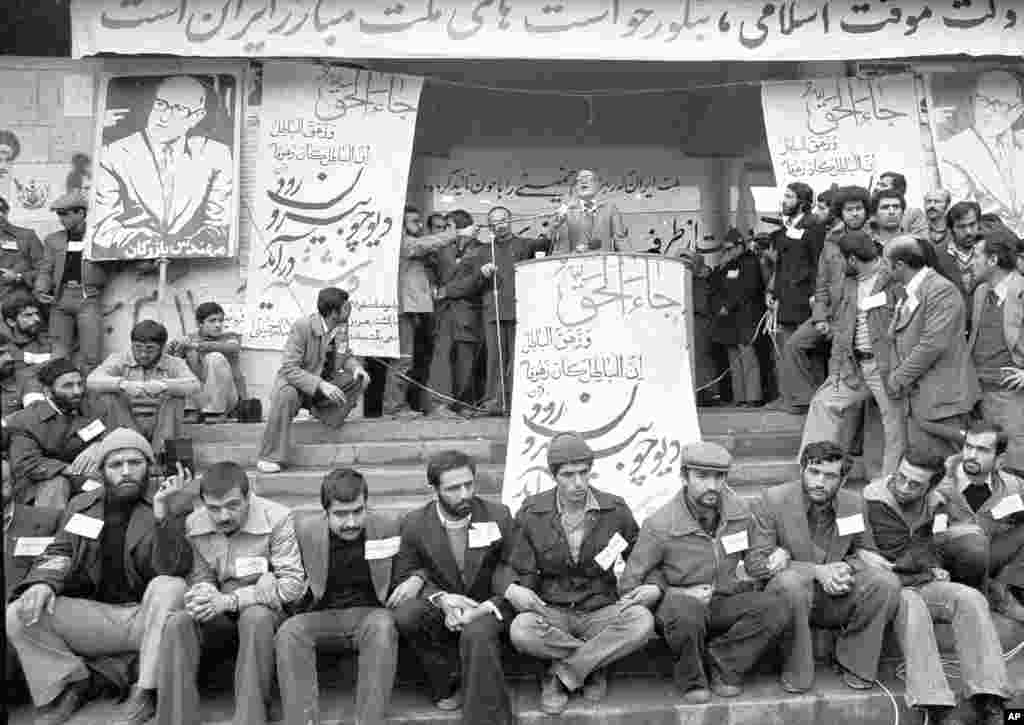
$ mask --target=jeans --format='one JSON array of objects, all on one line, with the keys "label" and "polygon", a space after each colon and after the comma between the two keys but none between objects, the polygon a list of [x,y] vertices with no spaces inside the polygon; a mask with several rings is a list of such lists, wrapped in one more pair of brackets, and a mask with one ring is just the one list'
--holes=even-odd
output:
[{"label": "jeans", "polygon": [[276,649],[277,667],[286,725],[319,725],[320,721],[316,650],[353,651],[358,653],[358,676],[356,694],[356,722],[360,725],[384,725],[395,678],[398,648],[398,633],[392,616],[388,609],[369,607],[357,607],[346,609],[334,609],[298,614],[285,621],[276,634]]},{"label": "jeans", "polygon": [[532,612],[521,613],[515,617],[510,629],[510,639],[517,650],[538,658],[557,661],[552,670],[570,690],[578,689],[592,672],[628,655],[644,646],[654,631],[654,619],[650,611],[641,605],[630,605],[623,608],[621,604],[612,604],[590,612],[548,606],[543,616]]}]

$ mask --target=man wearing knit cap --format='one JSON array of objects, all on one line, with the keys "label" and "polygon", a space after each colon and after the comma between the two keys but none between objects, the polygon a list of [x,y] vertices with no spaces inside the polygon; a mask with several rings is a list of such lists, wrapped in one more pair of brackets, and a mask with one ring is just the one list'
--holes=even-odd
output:
[{"label": "man wearing knit cap", "polygon": [[107,431],[104,421],[95,415],[91,415],[85,403],[84,379],[79,369],[68,358],[57,358],[39,368],[38,377],[45,398],[12,415],[8,421],[10,437],[10,451],[15,498],[23,502],[35,501],[36,505],[64,508],[72,494],[78,493],[87,482],[85,477],[97,471],[96,453],[99,443]]},{"label": "man wearing knit cap", "polygon": [[742,678],[790,624],[793,610],[781,595],[762,591],[762,585],[746,575],[741,561],[749,546],[750,513],[747,504],[726,485],[732,456],[716,443],[698,442],[686,445],[681,452],[681,488],[677,495],[645,521],[619,584],[620,593],[655,610],[656,623],[677,660],[673,676],[687,703],[708,703],[712,693],[721,697],[737,697],[741,692]]},{"label": "man wearing knit cap", "polygon": [[24,582],[14,591],[17,598],[6,610],[7,635],[18,653],[37,711],[37,725],[62,725],[85,703],[90,673],[81,657],[139,652],[139,674],[130,696],[111,722],[117,725],[143,725],[154,715],[160,645],[168,614],[183,605],[184,578],[192,568],[192,551],[184,533],[184,518],[172,515],[168,501],[190,483],[190,475],[182,472],[164,481],[150,501],[144,495],[154,454],[149,443],[135,431],[122,428],[109,432],[98,445],[97,454],[102,485],[72,499],[56,537],[41,554]]},{"label": "man wearing knit cap", "polygon": [[592,703],[602,700],[607,689],[606,666],[644,646],[654,629],[654,618],[644,605],[651,590],[631,591],[620,598],[617,581],[640,530],[624,499],[594,488],[588,484],[595,455],[585,440],[577,433],[561,433],[550,439],[547,462],[556,487],[525,499],[518,513],[519,536],[510,561],[509,582],[505,588],[505,597],[519,612],[510,628],[511,643],[521,652],[553,662],[542,686],[541,709],[548,714],[559,714],[567,708],[570,692],[583,688],[583,698]]},{"label": "man wearing knit cap", "polygon": [[38,270],[34,287],[35,295],[40,302],[52,305],[49,323],[51,335],[67,350],[78,349],[81,367],[86,375],[101,362],[103,333],[101,298],[108,279],[107,272],[102,265],[83,259],[88,201],[82,190],[74,190],[54,201],[51,208],[57,215],[64,229],[49,235],[43,240],[43,260]]}]

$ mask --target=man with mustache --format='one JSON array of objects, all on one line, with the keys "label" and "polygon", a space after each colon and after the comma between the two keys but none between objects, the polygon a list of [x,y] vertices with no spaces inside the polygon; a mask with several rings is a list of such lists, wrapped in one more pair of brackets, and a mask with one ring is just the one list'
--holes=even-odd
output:
[{"label": "man with mustache", "polygon": [[[900,231],[923,239],[928,224],[926,216],[920,208],[905,208],[900,225]],[[887,171],[880,175],[874,189],[875,193],[885,190],[894,190],[906,200],[908,190],[907,179],[902,173]]]},{"label": "man with mustache", "polygon": [[[747,504],[729,489],[726,482],[732,459],[728,451],[715,443],[699,442],[686,445],[680,454],[682,487],[676,496],[644,522],[619,584],[619,592],[654,610],[657,625],[676,658],[674,681],[688,703],[708,703],[712,693],[726,698],[741,695],[742,678],[791,623],[792,611],[786,599],[777,593],[762,592],[759,584],[745,574],[741,562],[749,546],[748,531],[751,518]],[[779,553],[773,563],[780,569],[785,555]]]},{"label": "man with mustache", "polygon": [[928,238],[931,243],[938,248],[953,242],[953,236],[947,221],[947,213],[951,203],[951,197],[949,191],[942,189],[936,189],[927,193],[924,198],[925,207],[924,211],[928,224]]},{"label": "man with mustache", "polygon": [[58,358],[41,366],[37,376],[45,398],[12,415],[8,421],[11,463],[15,498],[23,502],[35,501],[36,505],[64,508],[72,493],[77,493],[87,482],[85,478],[96,470],[96,452],[107,429],[103,419],[89,413],[85,405],[84,382],[81,372],[66,358]]},{"label": "man with mustache", "polygon": [[184,596],[185,610],[173,613],[167,620],[161,654],[160,698],[156,716],[156,725],[199,725],[201,717],[197,679],[201,649],[222,649],[225,642],[237,642],[238,654],[235,669],[235,725],[265,725],[268,719],[267,708],[271,697],[275,668],[274,634],[284,617],[284,606],[298,601],[306,590],[306,581],[291,511],[287,507],[254,494],[246,472],[235,463],[223,462],[212,465],[201,478],[199,491],[203,506],[189,514],[185,530],[194,552],[194,564]]},{"label": "man with mustache", "polygon": [[31,292],[36,276],[36,269],[43,260],[42,242],[34,231],[11,224],[8,217],[10,206],[6,199],[0,195],[0,300],[4,300],[15,291]]},{"label": "man with mustache", "polygon": [[597,251],[619,251],[625,247],[629,231],[618,208],[610,201],[595,201],[601,184],[595,172],[588,169],[580,169],[576,175],[569,201],[561,206],[555,216],[552,226],[552,254],[576,254]]},{"label": "man with mustache", "polygon": [[54,542],[48,545],[23,583],[15,591],[16,600],[6,608],[7,634],[20,658],[37,712],[36,725],[62,725],[85,703],[89,674],[82,657],[139,652],[139,676],[130,696],[112,721],[118,725],[144,725],[153,716],[164,624],[171,612],[182,606],[186,576],[192,567],[192,551],[184,535],[184,521],[170,512],[169,501],[190,483],[191,476],[181,471],[165,480],[151,500],[144,494],[154,460],[151,445],[135,431],[122,428],[107,433],[97,452],[102,486],[72,498]]},{"label": "man with mustache", "polygon": [[26,292],[17,292],[2,301],[0,308],[5,325],[0,330],[0,416],[7,416],[43,397],[35,376],[39,366],[62,354],[65,349],[62,345],[54,345],[52,340],[42,332],[42,318],[40,304]]}]

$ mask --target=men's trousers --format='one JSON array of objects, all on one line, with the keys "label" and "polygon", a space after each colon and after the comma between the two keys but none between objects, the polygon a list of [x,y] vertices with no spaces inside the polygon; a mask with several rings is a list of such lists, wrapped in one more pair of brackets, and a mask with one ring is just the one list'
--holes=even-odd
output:
[{"label": "men's trousers", "polygon": [[225,355],[219,352],[210,352],[202,356],[201,363],[197,356],[194,360],[190,359],[190,366],[201,382],[200,392],[191,403],[203,413],[214,415],[224,415],[234,411],[239,401],[239,396],[231,364]]},{"label": "men's trousers", "polygon": [[69,352],[76,349],[76,341],[79,355],[78,365],[86,376],[99,365],[102,360],[103,327],[101,306],[98,296],[84,297],[82,287],[63,287],[56,302],[51,309],[49,323],[50,335],[56,340]]},{"label": "men's trousers", "polygon": [[[434,331],[435,323],[433,313],[406,313],[399,314],[398,322],[400,358],[389,361],[391,368],[388,372],[384,395],[384,415],[389,414],[409,404],[409,382],[401,376],[409,377],[423,384],[427,384],[434,344]],[[413,397],[421,401],[426,398],[417,390]]]},{"label": "men's trousers", "polygon": [[95,396],[97,414],[109,431],[122,426],[137,431],[151,442],[155,454],[159,456],[165,448],[165,441],[182,437],[184,429],[185,398],[165,394],[160,397],[152,415],[142,414],[133,408],[131,398],[124,393],[102,393]]},{"label": "men's trousers", "polygon": [[980,531],[955,536],[940,535],[938,542],[944,566],[950,573],[952,579],[977,588],[984,588],[987,580],[992,577],[1007,586],[1024,589],[1024,524],[1018,524],[1005,532],[990,536]]},{"label": "men's trousers", "polygon": [[[516,320],[503,320],[498,324],[493,319],[484,322],[486,350],[486,379],[485,398],[489,401],[495,401],[504,406],[502,410],[509,412],[511,404],[514,365],[516,324]],[[504,380],[504,401],[502,397],[502,380]]]},{"label": "men's trousers", "polygon": [[578,689],[592,672],[628,655],[644,647],[654,630],[654,618],[650,611],[641,605],[628,605],[612,604],[590,612],[550,606],[546,608],[543,616],[532,612],[525,612],[516,616],[510,628],[510,638],[516,649],[537,658],[554,661],[553,671],[570,691]]},{"label": "men's trousers", "polygon": [[340,428],[357,403],[364,390],[364,386],[356,382],[352,376],[346,373],[339,378],[330,381],[342,389],[346,397],[344,404],[336,404],[321,396],[312,397],[306,395],[293,386],[280,381],[276,382],[266,426],[264,432],[259,457],[260,459],[279,463],[286,461],[291,448],[291,436],[293,420],[301,408],[309,409],[313,416],[331,428]]},{"label": "men's trousers", "polygon": [[373,607],[355,607],[346,609],[331,609],[300,614],[287,619],[277,632],[275,643],[278,676],[283,704],[285,725],[319,725],[322,721],[319,705],[319,687],[317,671],[317,651],[354,651],[358,653],[358,675],[356,693],[356,722],[360,725],[384,725],[395,678],[398,647],[398,633],[390,610]]},{"label": "men's trousers", "polygon": [[751,403],[763,400],[763,394],[760,368],[756,353],[752,345],[727,346],[733,393],[733,399],[735,403]]},{"label": "men's trousers", "polygon": [[818,332],[812,319],[808,319],[787,336],[784,343],[780,342],[781,357],[778,366],[780,397],[785,404],[790,407],[805,406],[809,404],[814,394],[826,377],[825,365],[822,361],[830,339]]},{"label": "men's trousers", "polygon": [[7,637],[17,652],[34,702],[37,707],[51,703],[71,683],[87,679],[90,672],[81,658],[139,652],[139,674],[137,686],[143,689],[155,689],[158,682],[158,667],[165,624],[184,603],[185,581],[179,577],[157,576],[149,582],[140,604],[113,605],[91,600],[59,596],[55,598],[53,614],[44,611],[34,625],[24,625],[17,613],[18,603],[9,604],[6,613]]}]

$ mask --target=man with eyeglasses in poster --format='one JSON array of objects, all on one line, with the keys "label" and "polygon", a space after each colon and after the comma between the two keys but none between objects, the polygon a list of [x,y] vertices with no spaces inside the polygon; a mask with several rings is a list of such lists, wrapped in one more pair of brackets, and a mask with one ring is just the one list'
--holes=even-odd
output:
[{"label": "man with eyeglasses in poster", "polygon": [[95,228],[91,243],[108,255],[131,258],[153,258],[167,256],[214,256],[223,251],[229,243],[231,202],[234,185],[232,151],[227,145],[194,131],[206,117],[212,100],[206,86],[193,75],[169,76],[159,83],[144,128],[107,145],[101,153],[94,185]]}]

